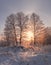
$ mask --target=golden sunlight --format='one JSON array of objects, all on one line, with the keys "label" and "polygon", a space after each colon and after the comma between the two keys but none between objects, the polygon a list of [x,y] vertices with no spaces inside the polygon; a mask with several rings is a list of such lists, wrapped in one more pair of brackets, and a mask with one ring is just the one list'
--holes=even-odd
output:
[{"label": "golden sunlight", "polygon": [[34,42],[34,36],[33,31],[29,30],[23,33],[23,40],[22,38],[23,42],[22,40],[22,45],[27,48],[30,47],[30,44],[33,40]]},{"label": "golden sunlight", "polygon": [[33,39],[34,36],[32,31],[28,31],[27,33],[26,31],[26,36],[28,41],[34,40]]}]

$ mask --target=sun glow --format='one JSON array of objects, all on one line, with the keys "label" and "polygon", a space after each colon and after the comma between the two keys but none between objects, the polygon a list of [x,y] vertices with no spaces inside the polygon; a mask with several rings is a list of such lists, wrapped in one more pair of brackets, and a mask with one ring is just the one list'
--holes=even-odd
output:
[{"label": "sun glow", "polygon": [[26,33],[26,36],[28,41],[33,40],[34,34],[33,36],[33,32],[29,31]]},{"label": "sun glow", "polygon": [[23,33],[23,39],[24,41],[22,43],[23,46],[27,48],[30,47],[30,43],[34,41],[34,36],[33,31],[29,30]]},{"label": "sun glow", "polygon": [[2,39],[3,41],[5,37],[0,35],[0,42]]}]

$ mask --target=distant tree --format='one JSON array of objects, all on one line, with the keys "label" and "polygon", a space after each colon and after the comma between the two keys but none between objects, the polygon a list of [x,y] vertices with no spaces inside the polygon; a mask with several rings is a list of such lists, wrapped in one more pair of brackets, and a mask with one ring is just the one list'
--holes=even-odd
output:
[{"label": "distant tree", "polygon": [[51,27],[48,27],[44,30],[46,31],[45,35],[46,35],[44,43],[44,45],[48,44],[46,45],[51,44]]},{"label": "distant tree", "polygon": [[46,39],[45,44],[48,44],[46,45],[51,44],[51,36],[49,34],[48,37]]},{"label": "distant tree", "polygon": [[15,27],[16,21],[16,16],[13,14],[11,14],[11,15],[7,17],[7,18],[5,26],[4,33],[6,37],[7,43],[10,44],[11,43],[16,46],[17,44],[17,40],[16,29],[16,25]]},{"label": "distant tree", "polygon": [[26,21],[27,23],[28,18],[29,17],[22,12],[18,12],[16,16],[17,20],[17,25],[20,29],[20,46],[22,42],[22,34]]},{"label": "distant tree", "polygon": [[33,25],[34,35],[34,44],[37,43],[41,43],[43,40],[45,35],[44,32],[45,34],[45,29],[44,25],[40,19],[40,18],[37,14],[33,13],[32,14],[30,18],[31,21]]}]

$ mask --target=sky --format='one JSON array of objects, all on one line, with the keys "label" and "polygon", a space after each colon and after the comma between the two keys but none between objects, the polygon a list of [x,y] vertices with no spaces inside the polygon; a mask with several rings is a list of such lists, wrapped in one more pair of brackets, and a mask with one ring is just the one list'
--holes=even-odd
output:
[{"label": "sky", "polygon": [[50,28],[51,24],[51,0],[0,0],[0,34],[2,34],[5,26],[5,22],[7,17],[8,16],[13,13],[17,14],[15,13],[22,11],[25,13],[29,14],[33,12],[40,16],[40,18],[43,22],[45,25],[45,26],[49,26]]}]

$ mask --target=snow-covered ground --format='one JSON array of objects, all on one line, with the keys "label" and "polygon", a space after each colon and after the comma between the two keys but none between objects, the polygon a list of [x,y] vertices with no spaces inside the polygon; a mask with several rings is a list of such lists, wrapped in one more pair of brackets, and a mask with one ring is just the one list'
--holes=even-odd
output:
[{"label": "snow-covered ground", "polygon": [[23,49],[19,47],[0,47],[0,65],[51,65],[51,46],[45,46],[40,48],[36,47],[33,51],[32,49],[24,49],[23,47]]}]

